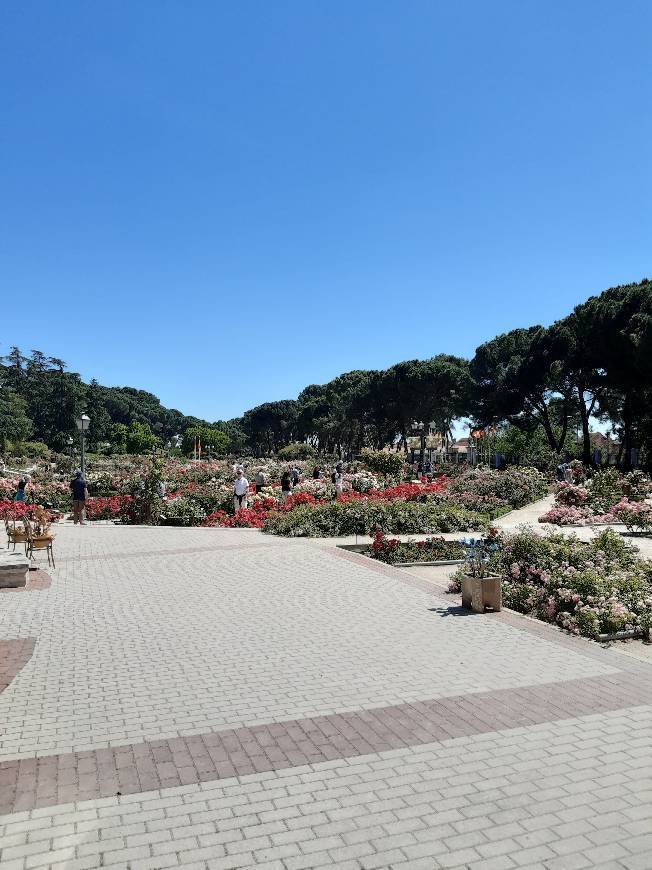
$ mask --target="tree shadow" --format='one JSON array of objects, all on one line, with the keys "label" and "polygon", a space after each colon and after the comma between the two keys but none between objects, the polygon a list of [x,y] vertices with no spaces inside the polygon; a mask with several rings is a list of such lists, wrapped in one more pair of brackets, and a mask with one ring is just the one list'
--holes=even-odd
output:
[{"label": "tree shadow", "polygon": [[429,612],[437,613],[441,617],[464,617],[480,615],[475,613],[469,609],[465,608],[460,605],[451,605],[447,606],[437,606],[428,608]]}]

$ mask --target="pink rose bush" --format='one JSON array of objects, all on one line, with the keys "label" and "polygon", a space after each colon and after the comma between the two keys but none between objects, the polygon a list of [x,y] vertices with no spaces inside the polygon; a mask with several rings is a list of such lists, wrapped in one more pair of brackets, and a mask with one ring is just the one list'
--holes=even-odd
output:
[{"label": "pink rose bush", "polygon": [[507,607],[557,625],[572,633],[592,637],[624,630],[648,632],[652,623],[652,562],[638,557],[635,549],[612,529],[604,529],[589,543],[555,532],[542,536],[528,529],[513,535],[500,535],[500,547],[492,557],[492,569],[502,577],[503,602]]},{"label": "pink rose bush", "polygon": [[555,505],[539,518],[539,522],[557,525],[571,525],[584,526],[602,524],[624,523],[628,528],[649,531],[652,527],[652,508],[644,501],[650,490],[650,483],[640,471],[634,471],[622,476],[614,467],[596,472],[590,479],[584,479],[582,484],[558,483],[555,487]]}]

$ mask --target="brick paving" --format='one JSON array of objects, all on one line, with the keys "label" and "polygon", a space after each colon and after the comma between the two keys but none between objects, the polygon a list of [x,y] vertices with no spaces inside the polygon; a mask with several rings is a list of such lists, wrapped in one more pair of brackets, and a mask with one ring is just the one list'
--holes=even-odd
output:
[{"label": "brick paving", "polygon": [[350,553],[241,530],[195,530],[61,527],[51,587],[1,598],[0,661],[12,678],[0,683],[0,866],[5,870],[50,867],[73,868],[264,867],[294,870],[312,867],[371,868],[649,868],[652,843],[652,683],[649,666],[512,614],[468,615],[419,578]]}]

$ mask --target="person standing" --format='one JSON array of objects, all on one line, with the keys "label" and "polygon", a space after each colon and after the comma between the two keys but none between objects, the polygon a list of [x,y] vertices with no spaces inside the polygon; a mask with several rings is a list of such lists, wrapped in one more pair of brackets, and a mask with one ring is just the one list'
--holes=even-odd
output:
[{"label": "person standing", "polygon": [[343,466],[340,461],[335,467],[332,477],[332,482],[334,483],[336,492],[336,497],[342,493],[344,484]]},{"label": "person standing", "polygon": [[292,485],[295,486],[299,485],[300,481],[300,470],[295,466],[292,471]]},{"label": "person standing", "polygon": [[70,483],[70,488],[72,493],[73,503],[73,520],[75,524],[85,525],[85,501],[88,495],[86,482],[80,469],[75,474],[74,478]]},{"label": "person standing", "polygon": [[257,494],[261,492],[263,488],[266,484],[266,478],[262,468],[259,468],[256,474],[255,479],[255,485]]},{"label": "person standing", "polygon": [[289,471],[286,470],[282,475],[281,480],[282,501],[285,502],[287,501],[291,494],[292,486],[292,479]]},{"label": "person standing", "polygon": [[27,483],[25,479],[21,479],[18,484],[16,493],[14,497],[15,502],[25,503],[26,499],[25,489]]},{"label": "person standing", "polygon": [[321,479],[323,475],[319,466],[320,465],[316,465],[313,471],[313,479],[317,480]]},{"label": "person standing", "polygon": [[248,494],[249,482],[244,476],[242,468],[239,468],[234,483],[234,509],[236,512],[241,509],[246,509],[248,506]]}]

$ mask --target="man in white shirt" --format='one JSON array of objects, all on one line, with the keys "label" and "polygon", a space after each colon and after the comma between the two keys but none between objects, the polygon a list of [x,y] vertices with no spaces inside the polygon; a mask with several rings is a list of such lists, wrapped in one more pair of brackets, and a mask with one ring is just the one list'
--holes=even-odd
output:
[{"label": "man in white shirt", "polygon": [[248,480],[244,476],[242,469],[238,469],[236,478],[234,482],[234,508],[236,512],[240,509],[246,509],[248,506],[248,499],[247,499],[249,484]]}]

